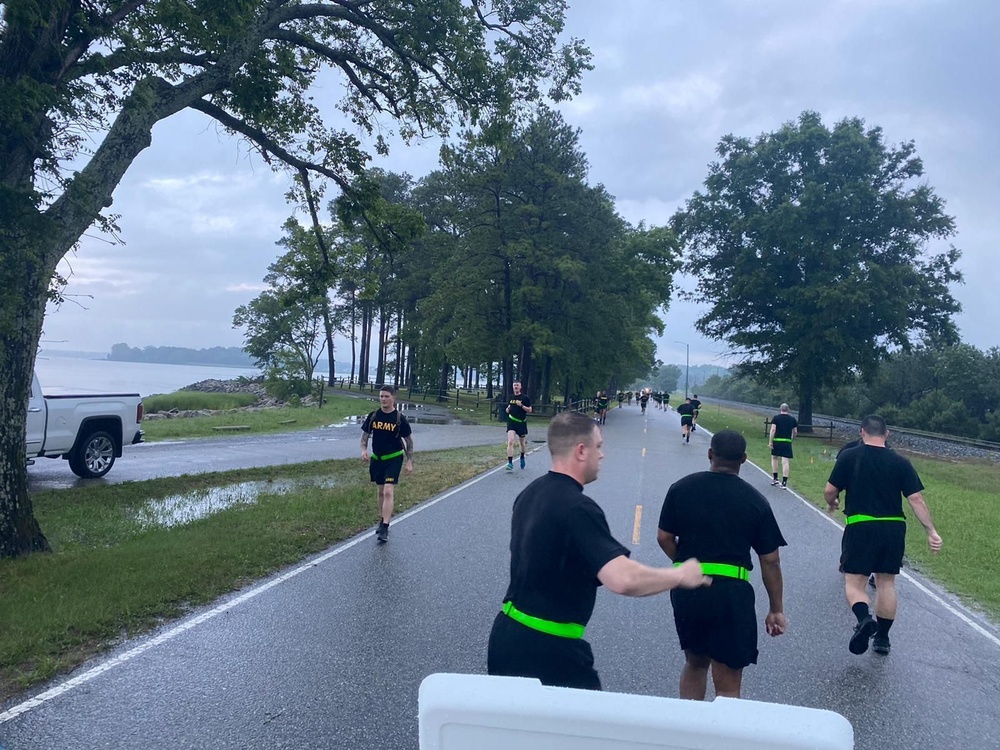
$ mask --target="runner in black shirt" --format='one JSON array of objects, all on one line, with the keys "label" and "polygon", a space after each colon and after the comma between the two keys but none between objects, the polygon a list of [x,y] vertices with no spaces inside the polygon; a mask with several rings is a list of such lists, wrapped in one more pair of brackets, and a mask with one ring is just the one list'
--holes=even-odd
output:
[{"label": "runner in black shirt", "polygon": [[[413,473],[413,442],[410,426],[406,418],[395,408],[395,388],[389,384],[380,389],[379,396],[381,407],[368,415],[362,426],[361,448],[363,462],[370,462],[369,471],[371,481],[377,485],[377,501],[380,518],[376,533],[378,542],[386,543],[394,504],[394,488],[398,481],[405,457],[405,474]],[[369,456],[368,443],[372,437],[372,451]]]},{"label": "runner in black shirt", "polygon": [[697,394],[692,394],[691,401],[694,410],[693,412],[691,428],[691,432],[696,430],[697,419],[699,414],[700,407],[702,403],[698,398]]},{"label": "runner in black shirt", "polygon": [[683,443],[689,443],[690,437],[690,433],[693,428],[694,408],[690,398],[686,398],[684,403],[678,406],[676,410],[681,418],[681,425],[682,439]]},{"label": "runner in black shirt", "polygon": [[[841,571],[844,575],[846,599],[858,621],[848,647],[853,654],[862,654],[868,650],[870,639],[876,653],[887,655],[890,650],[889,631],[895,619],[897,608],[895,577],[900,572],[905,543],[906,526],[901,497],[906,498],[914,514],[924,527],[931,552],[936,553],[942,548],[942,540],[935,529],[930,512],[922,495],[923,486],[911,463],[904,457],[885,447],[888,431],[883,417],[870,415],[861,424],[862,445],[843,451],[838,458],[823,492],[831,514],[839,507],[839,492],[846,490],[844,510],[846,521],[842,542]],[[870,573],[875,573],[877,588],[875,604],[876,621],[871,615],[869,599],[865,585]]]},{"label": "runner in black shirt", "polygon": [[654,568],[629,560],[629,551],[612,537],[602,509],[583,493],[583,485],[596,480],[603,455],[600,428],[583,414],[570,412],[554,416],[548,430],[548,445],[552,458],[552,471],[532,482],[517,498],[512,511],[510,582],[501,612],[496,616],[489,639],[487,666],[490,675],[534,677],[548,685],[600,690],[601,685],[589,643],[583,639],[584,631],[593,611],[597,588],[602,584],[615,593],[631,596],[648,596],[680,586],[697,587],[710,583],[694,560],[678,568]]},{"label": "runner in black shirt", "polygon": [[712,587],[701,591],[671,591],[676,628],[686,661],[680,679],[680,698],[703,700],[706,696],[708,671],[711,667],[716,696],[739,697],[743,668],[758,659],[754,588],[748,581],[752,568],[751,549],[757,553],[763,582],[769,598],[769,610],[765,620],[765,631],[773,637],[785,633],[786,621],[783,612],[783,588],[778,549],[786,543],[765,497],[738,476],[741,465],[747,460],[745,438],[733,430],[722,430],[713,436],[708,454],[712,470],[688,475],[672,485],[666,495],[659,520],[658,543],[671,560],[682,561],[697,557],[705,574],[714,576]]},{"label": "runner in black shirt", "polygon": [[507,471],[513,471],[514,443],[519,440],[520,450],[520,469],[525,469],[525,458],[527,431],[526,416],[532,412],[531,401],[526,394],[522,394],[522,384],[515,380],[512,384],[513,393],[506,408],[507,420]]},{"label": "runner in black shirt", "polygon": [[780,458],[783,471],[781,482],[782,489],[787,489],[787,482],[789,474],[790,462],[793,457],[792,442],[793,438],[797,436],[797,419],[791,415],[788,403],[782,403],[779,408],[779,414],[772,417],[769,438],[769,446],[771,450],[772,486],[778,486],[778,459]]}]

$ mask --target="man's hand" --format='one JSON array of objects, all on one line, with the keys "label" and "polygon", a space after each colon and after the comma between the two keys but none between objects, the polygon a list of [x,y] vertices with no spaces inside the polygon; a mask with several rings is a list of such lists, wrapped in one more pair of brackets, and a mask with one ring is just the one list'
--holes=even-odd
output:
[{"label": "man's hand", "polygon": [[828,500],[828,511],[831,515],[839,509],[840,501],[839,495],[832,500]]},{"label": "man's hand", "polygon": [[691,589],[711,585],[712,581],[711,577],[704,575],[698,560],[692,558],[687,560],[674,569],[681,575],[678,582],[678,587]]},{"label": "man's hand", "polygon": [[412,459],[407,459],[405,466],[405,472],[407,475],[412,474],[413,470],[413,463]]},{"label": "man's hand", "polygon": [[363,448],[362,451],[361,457],[363,462],[368,462],[369,460],[369,453],[367,449],[368,448]]},{"label": "man's hand", "polygon": [[935,554],[939,552],[943,545],[943,541],[939,534],[935,530],[929,532],[927,537],[930,550]]},{"label": "man's hand", "polygon": [[765,619],[765,627],[766,631],[772,638],[783,634],[787,628],[787,621],[784,613],[778,612],[769,612]]}]

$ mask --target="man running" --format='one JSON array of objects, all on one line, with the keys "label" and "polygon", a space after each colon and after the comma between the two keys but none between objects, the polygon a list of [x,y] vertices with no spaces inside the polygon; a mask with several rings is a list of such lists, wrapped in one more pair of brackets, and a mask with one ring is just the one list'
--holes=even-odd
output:
[{"label": "man running", "polygon": [[681,421],[682,443],[689,443],[691,431],[693,429],[694,407],[690,398],[686,398],[684,403],[678,406],[676,410],[677,414],[680,415]]},{"label": "man running", "polygon": [[[914,514],[924,527],[932,554],[941,550],[942,543],[922,494],[924,487],[910,461],[885,446],[888,431],[883,417],[871,414],[861,424],[862,445],[841,452],[823,492],[831,514],[839,507],[840,492],[846,490],[844,509],[846,524],[843,535],[840,569],[844,575],[846,599],[857,620],[848,648],[854,654],[865,654],[871,641],[874,652],[885,655],[890,653],[889,631],[897,614],[896,575],[900,572],[905,543],[906,526],[901,497],[906,498]],[[877,588],[874,619],[871,614],[866,585],[870,573],[875,573]]]},{"label": "man running", "polygon": [[686,659],[680,678],[680,698],[705,700],[708,672],[711,667],[716,696],[739,698],[743,669],[758,658],[754,586],[749,581],[749,571],[753,569],[750,550],[757,552],[763,583],[769,597],[769,611],[765,618],[765,631],[774,638],[785,632],[787,625],[783,610],[783,584],[778,549],[786,544],[769,505],[761,493],[739,477],[740,467],[747,459],[745,438],[734,430],[723,430],[713,435],[709,451],[710,471],[691,474],[674,483],[668,491],[661,510],[657,540],[664,552],[674,562],[700,558],[702,572],[713,577],[713,586],[704,590],[671,592],[676,630]]},{"label": "man running", "polygon": [[518,381],[513,381],[512,386],[513,393],[506,408],[507,420],[507,471],[513,471],[513,461],[515,440],[519,440],[520,446],[520,469],[525,469],[525,458],[527,431],[526,421],[527,417],[532,411],[530,398],[522,392],[522,384]]},{"label": "man running", "polygon": [[695,431],[700,408],[702,402],[698,398],[697,394],[693,394],[690,400],[693,408],[691,428],[690,429],[691,432]]},{"label": "man running", "polygon": [[793,457],[792,439],[797,436],[797,419],[790,414],[788,403],[782,403],[779,408],[779,414],[774,416],[771,421],[768,446],[771,450],[772,486],[778,486],[778,469],[779,457],[782,468],[782,478],[780,483],[781,489],[787,489],[787,482],[789,474],[790,461]]},{"label": "man running", "polygon": [[630,551],[612,537],[603,511],[582,489],[597,478],[603,456],[601,430],[592,420],[580,413],[561,413],[552,419],[547,435],[552,464],[549,473],[533,481],[516,499],[512,511],[510,580],[501,612],[496,616],[489,639],[487,664],[488,674],[537,678],[546,685],[598,690],[602,688],[590,646],[582,637],[595,605],[597,588],[603,585],[616,594],[645,597],[678,587],[698,587],[710,583],[695,559],[674,568],[652,568],[629,559]]},{"label": "man running", "polygon": [[[405,456],[405,471],[408,476],[413,470],[413,443],[410,423],[395,407],[395,387],[385,384],[379,391],[380,408],[370,413],[362,424],[361,457],[363,462],[369,462],[370,481],[376,484],[378,510],[380,514],[376,535],[378,543],[387,543],[389,526],[394,508],[394,487],[398,483]],[[372,438],[372,454],[368,452],[369,438]]]},{"label": "man running", "polygon": [[639,398],[639,402],[641,409],[641,414],[645,414],[649,398],[649,394],[647,390],[643,390]]},{"label": "man running", "polygon": [[606,391],[598,391],[596,402],[596,410],[599,424],[603,425],[606,424],[606,418],[609,405],[609,400]]},{"label": "man running", "polygon": [[619,390],[617,393],[618,408],[621,409],[623,405],[624,397],[624,392],[623,392]]}]

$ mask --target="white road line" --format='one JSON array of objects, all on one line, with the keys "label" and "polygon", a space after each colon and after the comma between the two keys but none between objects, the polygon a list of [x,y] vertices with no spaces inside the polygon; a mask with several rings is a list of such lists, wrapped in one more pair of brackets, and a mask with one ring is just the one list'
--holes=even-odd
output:
[{"label": "white road line", "polygon": [[[364,532],[358,537],[331,550],[317,558],[274,579],[255,587],[216,607],[180,624],[157,636],[30,699],[14,706],[0,714],[0,725],[44,704],[139,656],[147,651],[172,639],[254,598],[276,586],[303,573],[369,539],[369,534]],[[485,478],[503,470],[505,463],[460,485],[433,499],[419,505],[396,518],[392,523],[396,524],[470,487]]]}]

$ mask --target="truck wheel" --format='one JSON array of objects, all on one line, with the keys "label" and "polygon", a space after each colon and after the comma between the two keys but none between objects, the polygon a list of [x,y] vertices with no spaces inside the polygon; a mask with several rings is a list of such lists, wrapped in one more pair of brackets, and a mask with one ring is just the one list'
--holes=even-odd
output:
[{"label": "truck wheel", "polygon": [[115,463],[115,444],[111,435],[104,431],[95,431],[79,443],[70,455],[69,460],[70,467],[74,474],[82,478],[98,478],[107,474]]}]

